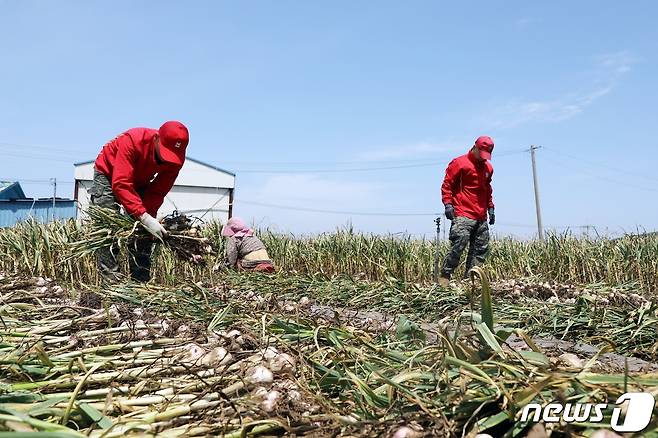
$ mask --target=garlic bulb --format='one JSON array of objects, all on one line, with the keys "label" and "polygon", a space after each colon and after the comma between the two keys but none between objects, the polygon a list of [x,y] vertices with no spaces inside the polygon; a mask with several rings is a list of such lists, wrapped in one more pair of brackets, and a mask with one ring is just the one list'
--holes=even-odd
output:
[{"label": "garlic bulb", "polygon": [[217,347],[212,350],[201,358],[201,364],[205,366],[217,367],[228,364],[232,360],[232,356],[225,348],[221,347]]},{"label": "garlic bulb", "polygon": [[184,363],[190,364],[194,364],[206,354],[206,352],[203,348],[196,344],[191,343],[182,347],[183,354],[181,360]]},{"label": "garlic bulb", "polygon": [[271,346],[261,351],[262,357],[263,359],[269,361],[279,356],[279,354],[278,350],[274,347]]},{"label": "garlic bulb", "polygon": [[282,353],[274,357],[269,361],[269,365],[271,369],[274,373],[294,373],[296,367],[296,363],[294,358],[290,355],[286,353]]},{"label": "garlic bulb", "polygon": [[143,320],[140,319],[135,322],[134,326],[135,330],[135,336],[138,338],[144,338],[149,336],[149,330],[147,329],[145,324]]},{"label": "garlic bulb", "polygon": [[268,393],[263,400],[260,405],[263,410],[268,413],[273,411],[276,407],[280,398],[280,394],[277,390],[273,390]]},{"label": "garlic bulb", "polygon": [[403,426],[396,430],[397,431],[393,434],[393,438],[412,438],[419,437],[423,434],[407,426]]},{"label": "garlic bulb", "polygon": [[273,375],[271,371],[267,368],[263,366],[258,366],[248,369],[245,378],[245,382],[252,384],[269,384],[273,382]]},{"label": "garlic bulb", "polygon": [[96,322],[107,322],[108,318],[113,321],[118,321],[120,318],[120,313],[116,305],[112,304],[107,311],[104,309],[97,310],[96,312],[88,317],[89,321]]},{"label": "garlic bulb", "polygon": [[251,394],[253,398],[258,399],[265,399],[268,393],[267,389],[263,387],[257,387]]},{"label": "garlic bulb", "polygon": [[160,327],[161,325],[160,335],[162,335],[169,331],[171,327],[170,323],[165,319],[164,319],[160,321],[159,322]]}]

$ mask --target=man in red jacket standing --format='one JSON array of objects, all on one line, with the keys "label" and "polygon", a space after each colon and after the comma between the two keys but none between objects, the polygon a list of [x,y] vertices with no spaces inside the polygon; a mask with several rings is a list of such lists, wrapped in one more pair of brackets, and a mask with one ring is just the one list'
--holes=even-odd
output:
[{"label": "man in red jacket standing", "polygon": [[489,230],[487,222],[487,214],[489,218],[488,224],[493,225],[495,221],[495,217],[491,183],[493,172],[493,167],[489,161],[494,147],[493,140],[487,136],[481,136],[476,141],[474,145],[468,153],[452,160],[448,165],[442,187],[442,201],[445,207],[445,216],[452,221],[449,238],[451,246],[443,264],[439,284],[444,287],[448,285],[451,276],[458,265],[464,249],[469,245],[469,249],[466,261],[465,278],[473,266],[483,263],[488,250],[489,236]]},{"label": "man in red jacket standing", "polygon": [[[161,241],[168,233],[156,218],[158,210],[162,204],[166,195],[171,189],[185,160],[185,154],[189,139],[188,129],[181,123],[176,121],[167,121],[158,130],[147,128],[134,128],[128,130],[104,145],[95,162],[93,183],[90,193],[92,204],[119,211],[122,206],[125,212],[141,222],[144,228]],[[152,240],[138,239],[130,244],[130,253],[129,262],[132,279],[143,282],[149,281],[151,260]],[[97,256],[98,267],[104,279],[111,282],[118,281],[120,277],[117,257],[117,248],[108,248],[98,251]]]}]

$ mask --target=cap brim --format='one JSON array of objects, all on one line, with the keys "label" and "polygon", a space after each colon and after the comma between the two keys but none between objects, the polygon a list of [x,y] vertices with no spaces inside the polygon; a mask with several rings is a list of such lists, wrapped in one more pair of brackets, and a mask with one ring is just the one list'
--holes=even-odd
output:
[{"label": "cap brim", "polygon": [[221,234],[224,237],[230,237],[234,235],[235,234],[233,230],[229,227],[228,226],[224,226],[222,229]]},{"label": "cap brim", "polygon": [[160,143],[160,155],[163,161],[176,165],[181,166],[183,165],[185,158],[185,151],[183,150],[178,153],[173,151]]},{"label": "cap brim", "polygon": [[480,157],[486,160],[490,160],[491,158],[491,153],[487,151],[481,149],[479,150],[480,156]]}]

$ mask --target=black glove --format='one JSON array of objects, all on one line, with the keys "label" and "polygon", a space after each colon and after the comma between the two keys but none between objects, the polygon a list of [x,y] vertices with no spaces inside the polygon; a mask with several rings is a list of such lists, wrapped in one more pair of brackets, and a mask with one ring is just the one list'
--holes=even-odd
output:
[{"label": "black glove", "polygon": [[489,208],[488,210],[489,220],[489,224],[492,225],[495,223],[495,212],[494,208]]},{"label": "black glove", "polygon": [[445,207],[445,214],[446,218],[452,221],[454,219],[455,215],[455,213],[454,208],[452,204],[446,204]]}]

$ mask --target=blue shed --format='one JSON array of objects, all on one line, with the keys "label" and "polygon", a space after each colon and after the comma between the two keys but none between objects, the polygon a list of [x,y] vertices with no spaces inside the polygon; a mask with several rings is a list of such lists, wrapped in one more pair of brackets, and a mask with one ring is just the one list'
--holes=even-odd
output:
[{"label": "blue shed", "polygon": [[0,182],[0,227],[8,227],[13,226],[17,223],[32,218],[42,222],[48,222],[54,219],[63,220],[76,217],[76,208],[75,201],[71,199],[55,198],[54,203],[52,198],[42,198],[38,199],[26,198],[21,186],[18,182]]}]

